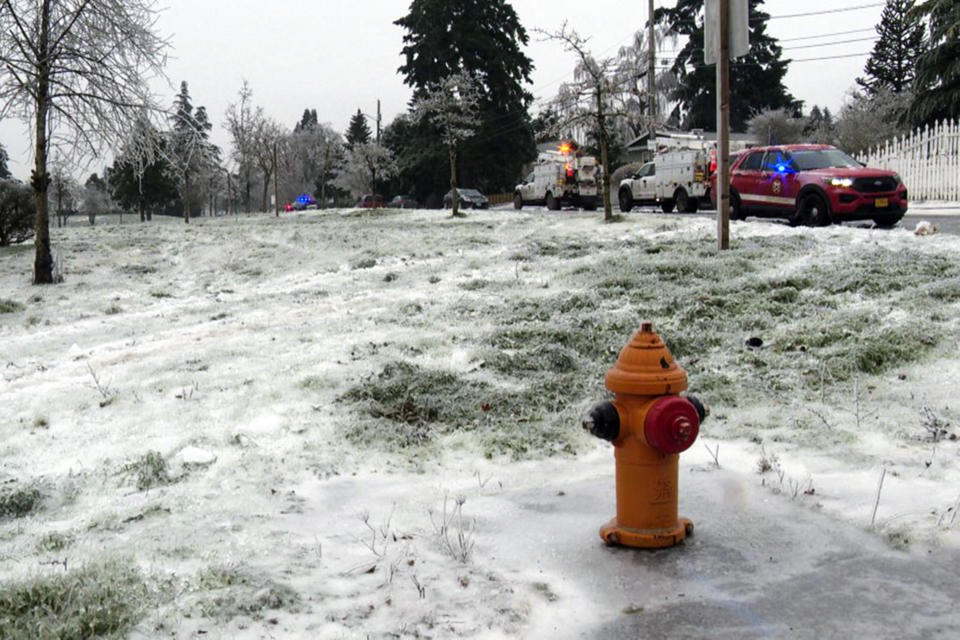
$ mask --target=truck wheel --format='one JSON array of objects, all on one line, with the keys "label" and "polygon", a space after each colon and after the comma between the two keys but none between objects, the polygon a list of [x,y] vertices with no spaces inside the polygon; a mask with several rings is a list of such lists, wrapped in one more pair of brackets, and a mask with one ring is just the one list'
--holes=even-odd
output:
[{"label": "truck wheel", "polygon": [[690,199],[684,188],[678,188],[674,194],[674,201],[678,212],[690,212]]},{"label": "truck wheel", "polygon": [[560,203],[555,197],[552,193],[547,193],[546,198],[546,205],[549,210],[555,211],[560,209]]},{"label": "truck wheel", "polygon": [[674,205],[674,201],[671,199],[665,199],[661,201],[661,210],[665,213],[669,213],[673,211]]},{"label": "truck wheel", "polygon": [[594,211],[598,208],[597,198],[593,197],[586,197],[581,200],[581,205],[583,210],[588,211]]},{"label": "truck wheel", "polygon": [[514,204],[514,208],[518,210],[523,208],[523,201],[521,196],[518,192],[516,195],[515,193],[513,204]]},{"label": "truck wheel", "polygon": [[685,210],[688,213],[696,213],[699,208],[699,201],[695,198],[688,198],[688,204]]},{"label": "truck wheel", "polygon": [[633,200],[631,192],[627,189],[622,189],[619,193],[619,207],[621,212],[625,213],[630,212],[633,206]]}]

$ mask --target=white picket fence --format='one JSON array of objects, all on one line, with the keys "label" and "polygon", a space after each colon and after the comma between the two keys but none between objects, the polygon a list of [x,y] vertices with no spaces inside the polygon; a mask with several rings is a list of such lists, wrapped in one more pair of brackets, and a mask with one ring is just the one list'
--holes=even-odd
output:
[{"label": "white picket fence", "polygon": [[859,156],[859,160],[870,166],[897,171],[906,185],[911,200],[937,200],[960,201],[960,121],[943,121],[933,126],[915,130],[909,134],[892,140]]}]

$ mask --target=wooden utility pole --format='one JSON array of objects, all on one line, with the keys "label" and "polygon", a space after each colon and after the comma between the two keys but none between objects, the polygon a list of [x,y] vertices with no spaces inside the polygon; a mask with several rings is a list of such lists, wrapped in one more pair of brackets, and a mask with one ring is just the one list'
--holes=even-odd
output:
[{"label": "wooden utility pole", "polygon": [[381,139],[381,102],[378,98],[377,103],[376,130],[376,142],[379,146]]},{"label": "wooden utility pole", "polygon": [[279,217],[278,179],[278,143],[274,140],[273,149],[273,166],[274,188],[275,217]]},{"label": "wooden utility pole", "polygon": [[650,118],[651,131],[657,116],[657,110],[655,70],[655,40],[654,17],[654,0],[649,0],[648,39],[648,50],[649,56],[647,77],[648,75],[648,114]]},{"label": "wooden utility pole", "polygon": [[716,67],[717,113],[717,222],[718,246],[720,250],[729,250],[730,178],[729,155],[729,62],[730,54],[729,6],[730,0],[718,0],[718,51]]}]

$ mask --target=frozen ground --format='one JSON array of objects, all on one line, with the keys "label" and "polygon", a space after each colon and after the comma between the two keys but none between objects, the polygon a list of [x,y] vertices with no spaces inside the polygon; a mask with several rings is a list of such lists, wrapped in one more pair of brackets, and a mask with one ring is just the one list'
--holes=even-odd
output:
[{"label": "frozen ground", "polygon": [[[854,228],[797,229],[754,221],[733,224],[734,251],[716,252],[711,219],[635,213],[608,225],[595,213],[495,210],[453,220],[440,211],[308,212],[282,217],[254,216],[53,229],[65,283],[43,288],[30,287],[31,247],[0,249],[0,631],[32,638],[50,616],[11,623],[11,605],[31,584],[50,589],[78,574],[75,608],[93,583],[119,584],[104,597],[114,611],[130,611],[115,627],[141,638],[588,637],[662,636],[665,618],[682,637],[826,637],[844,632],[863,637],[950,637],[960,626],[952,609],[960,533],[958,310],[960,295],[960,238]],[[697,536],[683,548],[653,554],[607,549],[595,532],[614,509],[610,447],[579,432],[579,413],[603,396],[602,373],[643,318],[652,320],[713,412],[698,443],[681,458],[681,511],[697,523]],[[813,625],[819,597],[835,602]],[[860,590],[871,593],[862,599],[832,598]]]}]

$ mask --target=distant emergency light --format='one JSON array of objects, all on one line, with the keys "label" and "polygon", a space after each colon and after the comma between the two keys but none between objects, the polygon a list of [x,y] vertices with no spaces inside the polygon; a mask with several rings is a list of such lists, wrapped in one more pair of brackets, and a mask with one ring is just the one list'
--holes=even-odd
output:
[{"label": "distant emergency light", "polygon": [[568,162],[565,166],[566,176],[571,179],[574,175],[574,171],[572,167]]},{"label": "distant emergency light", "polygon": [[559,145],[558,149],[561,153],[565,154],[569,154],[571,152],[571,148],[570,144],[566,143],[562,143],[564,144]]}]

